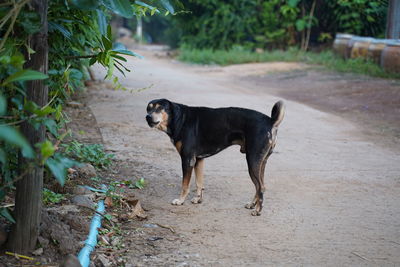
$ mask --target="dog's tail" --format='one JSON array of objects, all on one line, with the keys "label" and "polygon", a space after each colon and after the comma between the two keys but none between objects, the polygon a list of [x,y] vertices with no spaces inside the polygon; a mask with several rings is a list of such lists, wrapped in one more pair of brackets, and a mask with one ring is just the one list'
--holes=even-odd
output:
[{"label": "dog's tail", "polygon": [[272,109],[271,113],[272,127],[278,127],[281,122],[282,122],[285,112],[285,106],[283,101],[279,101],[277,102],[276,102]]}]

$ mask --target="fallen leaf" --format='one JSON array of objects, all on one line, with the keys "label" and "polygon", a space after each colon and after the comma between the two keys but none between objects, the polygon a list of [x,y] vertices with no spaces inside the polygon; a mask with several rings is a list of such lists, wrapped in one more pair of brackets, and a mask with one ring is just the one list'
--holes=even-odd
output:
[{"label": "fallen leaf", "polygon": [[111,197],[106,197],[104,201],[105,205],[108,207],[112,207],[113,206],[113,202]]},{"label": "fallen leaf", "polygon": [[140,201],[137,199],[131,202],[127,201],[132,207],[132,212],[129,213],[129,218],[131,218],[131,219],[136,217],[140,219],[145,219],[147,218],[147,214],[146,216],[145,212],[141,206]]},{"label": "fallen leaf", "polygon": [[39,256],[43,254],[43,248],[39,248],[31,253],[34,254],[32,255]]}]

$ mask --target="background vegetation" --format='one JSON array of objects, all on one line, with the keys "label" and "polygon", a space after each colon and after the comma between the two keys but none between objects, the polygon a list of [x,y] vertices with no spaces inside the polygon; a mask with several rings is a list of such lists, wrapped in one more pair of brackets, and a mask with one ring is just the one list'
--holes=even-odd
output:
[{"label": "background vegetation", "polygon": [[[304,49],[309,41],[313,46],[331,42],[337,32],[345,32],[361,36],[384,37],[388,0],[271,0],[267,1],[257,0],[182,0],[185,12],[181,12],[174,16],[166,18],[162,17],[150,18],[144,28],[151,36],[159,36],[153,40],[160,42],[166,42],[174,47],[184,44],[192,48],[229,49],[235,46],[239,45],[249,49],[261,48],[265,49],[284,48],[291,46],[297,46]],[[158,31],[153,29],[156,24],[161,26]]]}]

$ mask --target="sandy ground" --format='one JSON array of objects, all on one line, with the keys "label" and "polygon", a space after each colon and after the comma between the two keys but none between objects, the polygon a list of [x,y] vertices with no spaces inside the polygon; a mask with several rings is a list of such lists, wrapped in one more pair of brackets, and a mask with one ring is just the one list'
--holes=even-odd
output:
[{"label": "sandy ground", "polygon": [[[280,265],[301,266],[400,266],[400,151],[395,144],[388,148],[378,144],[357,126],[341,117],[326,113],[297,102],[286,100],[286,116],[280,127],[277,146],[266,167],[266,196],[263,214],[254,218],[244,206],[254,194],[254,187],[248,175],[244,155],[240,153],[237,145],[205,160],[205,201],[199,205],[192,205],[189,200],[182,206],[173,206],[169,203],[179,195],[181,179],[180,159],[166,134],[149,128],[144,120],[147,102],[156,98],[165,98],[190,105],[201,105],[213,107],[234,106],[250,108],[269,114],[274,103],[281,98],[270,94],[279,91],[279,83],[268,83],[249,79],[249,75],[294,71],[306,67],[299,64],[275,63],[223,68],[191,66],[166,59],[153,57],[151,52],[139,51],[147,57],[143,60],[133,59],[127,63],[133,71],[120,81],[129,89],[149,88],[139,93],[103,89],[90,91],[89,104],[96,118],[107,149],[115,153],[122,168],[120,172],[125,178],[142,176],[149,183],[140,193],[143,205],[148,210],[149,222],[172,226],[176,233],[158,232],[163,239],[148,241],[140,240],[140,231],[131,231],[131,252],[127,266],[276,266]],[[291,86],[296,87],[295,79]]]}]

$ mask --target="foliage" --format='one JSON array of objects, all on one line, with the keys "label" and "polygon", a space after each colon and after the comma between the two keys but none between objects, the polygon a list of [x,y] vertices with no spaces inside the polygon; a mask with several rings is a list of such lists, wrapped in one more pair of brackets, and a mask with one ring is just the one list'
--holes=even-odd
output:
[{"label": "foliage", "polygon": [[144,179],[145,178],[141,178],[135,182],[135,187],[139,189],[143,189],[146,183]]},{"label": "foliage", "polygon": [[239,47],[235,47],[230,50],[194,49],[183,47],[180,51],[179,60],[199,64],[214,64],[221,65],[238,64],[252,62],[270,62],[274,61],[293,62],[302,62],[315,65],[321,65],[329,69],[341,72],[349,73],[366,74],[374,77],[391,78],[400,79],[400,75],[395,73],[390,73],[386,72],[378,65],[372,62],[361,59],[362,58],[345,60],[338,57],[330,51],[325,51],[320,53],[300,51],[298,48],[291,48],[285,51],[281,50],[275,50],[262,53],[255,53]]},{"label": "foliage", "polygon": [[76,141],[73,141],[68,144],[62,145],[65,149],[65,154],[74,158],[80,162],[85,163],[89,163],[96,167],[101,168],[105,168],[109,166],[112,162],[114,155],[110,153],[106,153],[103,146],[99,144],[83,144]]},{"label": "foliage", "polygon": [[180,23],[178,25],[182,30],[183,34],[182,41],[194,47],[207,47],[217,49],[222,49],[229,48],[233,45],[243,42],[252,37],[254,29],[253,27],[257,22],[256,16],[258,8],[257,0],[233,0],[228,2],[217,0],[189,0],[184,2],[185,8],[191,12],[175,16]]},{"label": "foliage", "polygon": [[321,16],[318,20],[324,20],[328,27],[330,26],[331,31],[336,32],[346,32],[358,35],[366,36],[383,37],[386,23],[386,14],[388,6],[388,0],[339,0],[337,1],[327,1],[325,6],[327,10],[331,10],[334,12],[330,12],[325,16]]},{"label": "foliage", "polygon": [[234,0],[230,1],[214,0],[187,0],[182,2],[190,13],[183,13],[172,18],[179,24],[175,28],[182,28],[182,37],[181,42],[194,48],[229,49],[236,45],[242,45],[249,49],[260,48],[285,48],[290,46],[302,44],[302,48],[309,38],[313,43],[328,41],[338,32],[345,32],[362,35],[380,37],[384,31],[388,0],[338,0],[334,1],[328,0],[273,0],[266,1],[250,0]]},{"label": "foliage", "polygon": [[65,199],[64,195],[57,193],[54,192],[48,189],[44,188],[43,191],[43,204],[46,205],[53,204],[57,204],[61,202],[61,201]]},{"label": "foliage", "polygon": [[[114,14],[130,18],[156,12],[175,13],[174,7],[168,0],[152,1],[106,0],[99,1],[85,0],[56,0],[48,1],[48,40],[49,49],[48,62],[43,62],[43,66],[48,65],[48,73],[43,73],[25,68],[25,64],[35,52],[30,45],[30,37],[41,29],[39,14],[33,11],[29,0],[4,1],[0,6],[0,202],[4,199],[7,191],[13,188],[13,182],[24,177],[24,173],[31,171],[33,166],[43,166],[63,185],[68,168],[78,163],[59,152],[60,143],[68,133],[64,128],[66,120],[63,110],[63,104],[74,92],[83,86],[83,81],[87,76],[87,69],[89,65],[96,63],[103,65],[107,70],[107,78],[112,78],[118,87],[122,87],[114,76],[114,69],[123,73],[129,70],[122,65],[126,61],[125,56],[139,56],[133,52],[126,49],[123,45],[112,42],[112,33],[107,21]],[[32,101],[28,101],[26,96],[27,82],[40,79],[44,80],[49,88],[49,101],[43,108]],[[20,126],[24,123],[30,124],[37,130],[45,128],[47,132],[45,141],[37,144],[30,144],[25,136],[20,133]],[[87,157],[93,153],[95,164],[102,167],[109,164],[111,156],[103,151],[101,147],[85,147],[81,149],[81,157]],[[25,167],[19,164],[21,158],[30,159]],[[6,209],[0,209],[0,215],[9,217]]]}]

